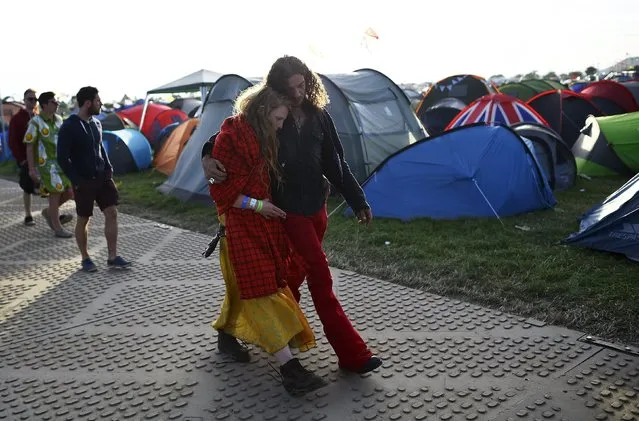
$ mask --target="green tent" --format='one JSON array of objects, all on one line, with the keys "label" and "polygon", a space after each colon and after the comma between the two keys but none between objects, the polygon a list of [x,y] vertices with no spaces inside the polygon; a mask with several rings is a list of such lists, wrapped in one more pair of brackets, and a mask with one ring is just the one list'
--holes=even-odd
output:
[{"label": "green tent", "polygon": [[588,116],[584,127],[581,131],[579,138],[572,148],[576,161],[578,173],[590,176],[627,175],[633,175],[639,172],[639,112],[634,112],[619,115],[600,117]]},{"label": "green tent", "polygon": [[557,81],[549,80],[543,79],[545,80],[526,80],[516,83],[505,84],[499,88],[499,92],[513,96],[525,102],[526,102],[538,94],[551,90],[559,89],[562,90],[567,88]]}]

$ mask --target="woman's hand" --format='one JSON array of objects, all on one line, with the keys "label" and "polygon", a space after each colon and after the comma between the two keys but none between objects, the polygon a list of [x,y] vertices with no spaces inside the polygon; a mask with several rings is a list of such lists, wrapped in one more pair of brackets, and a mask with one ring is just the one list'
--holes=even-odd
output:
[{"label": "woman's hand", "polygon": [[263,202],[262,209],[258,212],[267,219],[275,218],[279,218],[286,219],[286,213],[268,200],[269,199],[265,199],[261,201]]}]

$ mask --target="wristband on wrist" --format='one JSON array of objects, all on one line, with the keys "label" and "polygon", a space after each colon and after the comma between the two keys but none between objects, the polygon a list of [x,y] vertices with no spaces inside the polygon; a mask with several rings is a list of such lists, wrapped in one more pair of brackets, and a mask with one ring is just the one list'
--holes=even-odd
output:
[{"label": "wristband on wrist", "polygon": [[257,205],[255,212],[258,213],[260,213],[263,208],[263,202],[262,200],[258,200]]},{"label": "wristband on wrist", "polygon": [[241,208],[244,209],[246,208],[247,203],[249,199],[249,197],[248,196],[244,196],[244,198],[242,202]]},{"label": "wristband on wrist", "polygon": [[250,209],[255,210],[257,205],[257,200],[253,198],[251,198],[249,202],[249,207]]}]

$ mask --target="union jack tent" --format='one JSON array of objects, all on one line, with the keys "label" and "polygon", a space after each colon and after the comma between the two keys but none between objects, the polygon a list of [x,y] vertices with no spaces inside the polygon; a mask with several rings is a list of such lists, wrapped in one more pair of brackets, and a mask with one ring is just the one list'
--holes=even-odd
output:
[{"label": "union jack tent", "polygon": [[455,117],[449,124],[445,130],[448,130],[466,125],[483,122],[487,124],[509,126],[523,122],[542,124],[548,126],[548,123],[533,109],[520,100],[507,94],[498,93],[486,95],[476,100],[470,104]]}]

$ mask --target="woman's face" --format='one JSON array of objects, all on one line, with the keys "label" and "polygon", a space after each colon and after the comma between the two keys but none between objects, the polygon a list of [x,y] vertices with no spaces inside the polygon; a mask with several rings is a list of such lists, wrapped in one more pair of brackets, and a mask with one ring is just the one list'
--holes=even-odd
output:
[{"label": "woman's face", "polygon": [[284,122],[288,115],[289,110],[287,106],[282,105],[275,108],[270,112],[269,117],[270,122],[277,131],[282,128]]}]

